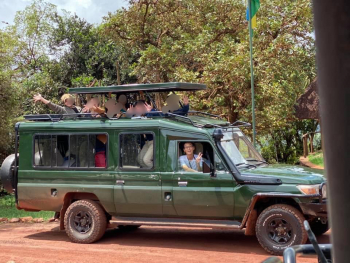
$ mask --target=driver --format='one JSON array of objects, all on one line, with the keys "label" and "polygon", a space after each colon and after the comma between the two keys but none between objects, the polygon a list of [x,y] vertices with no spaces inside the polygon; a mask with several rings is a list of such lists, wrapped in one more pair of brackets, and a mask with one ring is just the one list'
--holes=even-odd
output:
[{"label": "driver", "polygon": [[183,150],[186,155],[182,155],[179,159],[181,168],[188,172],[198,172],[202,171],[203,163],[202,155],[201,151],[198,155],[194,154],[195,147],[193,143],[191,142],[185,142],[183,148]]}]

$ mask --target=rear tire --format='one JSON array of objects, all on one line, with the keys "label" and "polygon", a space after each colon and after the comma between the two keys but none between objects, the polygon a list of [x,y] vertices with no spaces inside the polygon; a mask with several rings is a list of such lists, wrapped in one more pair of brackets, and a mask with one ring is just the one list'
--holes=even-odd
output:
[{"label": "rear tire", "polygon": [[104,234],[106,230],[107,224],[107,220],[105,212],[101,206],[97,203],[91,200],[80,200],[71,204],[68,208],[65,214],[64,219],[64,224],[66,232],[68,236],[73,242],[78,243],[82,243],[86,244],[95,242],[101,238]]},{"label": "rear tire", "polygon": [[269,253],[275,255],[282,255],[284,250],[290,246],[302,244],[306,243],[307,239],[307,234],[303,225],[304,217],[299,210],[289,205],[283,204],[273,205],[265,209],[258,217],[256,225],[256,236],[261,246]]}]

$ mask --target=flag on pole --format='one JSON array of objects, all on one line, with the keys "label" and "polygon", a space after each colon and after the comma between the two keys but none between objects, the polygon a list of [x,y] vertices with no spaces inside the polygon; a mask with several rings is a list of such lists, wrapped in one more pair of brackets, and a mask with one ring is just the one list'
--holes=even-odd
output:
[{"label": "flag on pole", "polygon": [[[251,1],[251,15],[252,19],[251,24],[252,24],[252,28],[255,28],[256,26],[256,14],[259,8],[260,8],[260,4],[259,0],[246,0],[249,1]],[[248,1],[247,3],[247,9],[246,14],[246,18],[249,22],[249,7]]]}]

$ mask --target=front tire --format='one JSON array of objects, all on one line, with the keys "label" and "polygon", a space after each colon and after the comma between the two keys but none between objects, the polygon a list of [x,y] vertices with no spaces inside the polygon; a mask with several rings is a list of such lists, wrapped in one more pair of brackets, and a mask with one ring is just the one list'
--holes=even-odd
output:
[{"label": "front tire", "polygon": [[65,214],[64,220],[64,224],[66,232],[68,236],[73,242],[78,243],[83,243],[85,244],[92,243],[100,239],[104,234],[106,230],[107,224],[107,220],[106,215],[102,207],[97,203],[91,200],[80,200],[71,204],[68,208]]},{"label": "front tire", "polygon": [[285,249],[291,246],[306,243],[307,239],[307,234],[303,226],[304,216],[295,208],[289,205],[281,204],[277,205],[273,205],[262,211],[257,220],[256,227],[256,236],[261,246],[269,253],[275,255],[282,255],[284,250]]},{"label": "front tire", "polygon": [[315,235],[315,236],[319,236],[322,235],[327,232],[330,228],[328,224],[328,222],[325,224],[318,220],[312,222],[310,222],[310,225],[311,229]]}]

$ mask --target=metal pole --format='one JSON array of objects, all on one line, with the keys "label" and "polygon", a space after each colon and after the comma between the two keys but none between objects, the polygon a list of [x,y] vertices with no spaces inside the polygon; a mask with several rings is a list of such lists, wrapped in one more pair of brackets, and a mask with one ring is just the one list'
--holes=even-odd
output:
[{"label": "metal pole", "polygon": [[253,138],[253,144],[255,148],[256,146],[256,137],[255,118],[255,104],[254,85],[254,79],[253,60],[253,54],[252,39],[253,35],[252,26],[251,5],[251,0],[248,0],[249,20],[248,26],[249,28],[249,35],[250,55],[250,60],[251,80],[251,90],[252,110],[252,118]]},{"label": "metal pole", "polygon": [[313,0],[316,47],[317,75],[318,75],[317,82],[320,100],[320,111],[322,130],[322,137],[324,145],[325,163],[326,172],[328,183],[328,193],[329,199],[327,202],[330,219],[331,229],[331,239],[333,246],[332,255],[335,263],[347,263],[350,259],[350,223],[349,225],[350,211],[349,193],[350,185],[349,174],[350,170],[349,166],[350,160],[350,141],[349,137],[350,131],[350,94],[349,83],[350,61],[350,36],[349,32],[350,24],[350,0],[322,0]]}]

